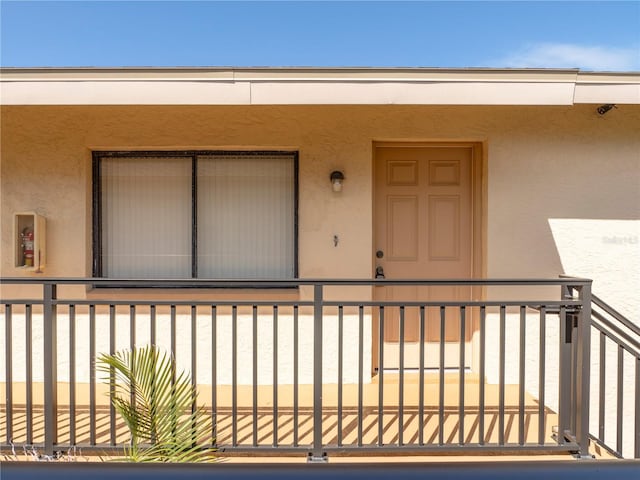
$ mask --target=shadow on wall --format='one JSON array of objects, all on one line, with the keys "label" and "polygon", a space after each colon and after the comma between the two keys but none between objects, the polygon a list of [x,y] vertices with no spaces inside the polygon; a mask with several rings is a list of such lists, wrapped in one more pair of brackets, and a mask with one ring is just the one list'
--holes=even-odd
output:
[{"label": "shadow on wall", "polygon": [[638,293],[640,289],[640,220],[552,218],[548,220],[563,269],[567,274],[594,279],[593,288],[594,293],[618,310],[636,324],[640,324],[640,297]]}]

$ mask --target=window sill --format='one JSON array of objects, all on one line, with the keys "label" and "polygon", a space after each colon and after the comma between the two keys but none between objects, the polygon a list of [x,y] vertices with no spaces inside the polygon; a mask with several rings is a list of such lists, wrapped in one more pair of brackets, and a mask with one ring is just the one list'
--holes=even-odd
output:
[{"label": "window sill", "polygon": [[103,287],[94,285],[87,290],[86,300],[96,299],[94,300],[115,299],[125,301],[129,300],[144,301],[174,301],[178,302],[193,301],[211,302],[220,301],[275,301],[298,301],[301,297],[299,287],[283,288],[196,288],[186,287],[164,288],[129,287]]}]

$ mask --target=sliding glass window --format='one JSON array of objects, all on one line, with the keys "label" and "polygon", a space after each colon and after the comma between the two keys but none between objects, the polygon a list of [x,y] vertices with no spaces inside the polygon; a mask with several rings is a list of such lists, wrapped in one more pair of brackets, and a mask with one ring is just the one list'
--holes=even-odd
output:
[{"label": "sliding glass window", "polygon": [[288,279],[297,277],[297,152],[94,152],[94,276],[110,278],[180,279],[189,278],[234,279]]}]

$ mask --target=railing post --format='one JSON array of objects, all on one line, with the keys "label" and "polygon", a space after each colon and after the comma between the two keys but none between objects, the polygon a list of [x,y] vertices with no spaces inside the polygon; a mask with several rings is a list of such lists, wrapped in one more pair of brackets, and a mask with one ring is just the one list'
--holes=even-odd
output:
[{"label": "railing post", "polygon": [[572,411],[571,398],[571,385],[572,370],[575,366],[571,363],[571,343],[573,339],[571,337],[571,330],[568,324],[572,316],[566,312],[566,307],[561,305],[559,315],[559,361],[558,384],[559,388],[558,407],[558,423],[557,440],[559,444],[565,444],[567,435],[574,432],[570,431],[570,419],[576,413]]},{"label": "railing post", "polygon": [[593,458],[589,453],[589,420],[590,398],[590,359],[591,347],[590,343],[591,335],[591,304],[592,300],[591,295],[591,281],[585,281],[579,289],[580,308],[578,316],[576,347],[578,349],[577,354],[576,374],[575,411],[575,430],[576,440],[580,448],[579,453],[579,458]]},{"label": "railing post", "polygon": [[52,456],[54,447],[57,443],[57,307],[55,303],[57,291],[57,286],[52,283],[45,283],[43,286],[43,324],[44,346],[44,360],[43,364],[44,372],[44,453]]},{"label": "railing post", "polygon": [[314,314],[313,318],[314,326],[314,349],[313,353],[314,357],[313,378],[313,441],[312,450],[309,454],[308,459],[309,463],[326,462],[327,458],[323,450],[323,443],[322,412],[323,404],[322,400],[323,378],[323,284],[314,284]]}]

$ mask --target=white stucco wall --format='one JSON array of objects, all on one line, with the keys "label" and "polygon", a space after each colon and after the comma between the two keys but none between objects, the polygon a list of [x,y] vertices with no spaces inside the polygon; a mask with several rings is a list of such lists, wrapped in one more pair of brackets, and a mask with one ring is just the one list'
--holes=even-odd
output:
[{"label": "white stucco wall", "polygon": [[[216,365],[217,384],[232,385],[232,321],[230,315],[220,314],[216,323],[216,360],[212,361],[212,324],[210,315],[201,314],[196,323],[196,381],[202,385],[211,385],[212,369]],[[239,385],[250,385],[253,381],[253,320],[250,308],[237,316],[237,381]],[[257,347],[256,356],[258,385],[272,385],[274,377],[273,360],[274,356],[273,317],[269,314],[258,315]],[[285,311],[278,316],[277,379],[279,384],[293,384],[293,375],[294,329],[292,316]],[[358,315],[345,312],[343,319],[343,383],[358,383]],[[298,317],[298,383],[313,384],[313,316],[307,313]],[[325,383],[338,383],[338,315],[329,314],[324,317],[323,374]],[[90,378],[89,319],[86,309],[78,308],[76,315],[76,349],[75,372],[77,382],[88,383]],[[15,382],[26,381],[25,314],[14,314],[12,318],[13,376]],[[191,318],[187,312],[176,315],[176,363],[180,370],[191,372]],[[58,381],[68,382],[70,377],[69,344],[69,315],[62,308],[58,316]],[[43,382],[43,327],[41,314],[35,313],[32,320],[33,382]],[[158,311],[156,319],[156,344],[167,352],[171,352],[170,317],[167,311]],[[109,315],[102,312],[96,316],[97,334],[95,339],[96,353],[108,353],[110,348]],[[130,348],[130,327],[128,311],[116,315],[116,351]],[[150,318],[148,313],[139,313],[136,317],[136,345],[150,344]],[[369,368],[371,361],[371,315],[364,317],[363,343],[366,347],[363,360],[365,367],[365,383],[370,383]],[[5,367],[3,362],[0,381],[5,380]],[[3,330],[0,340],[4,346],[5,338]]]}]

